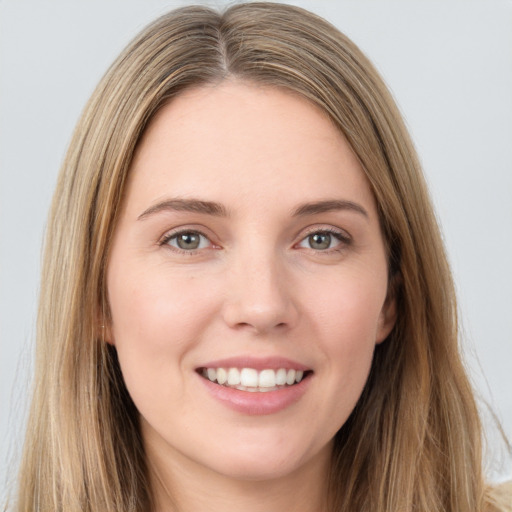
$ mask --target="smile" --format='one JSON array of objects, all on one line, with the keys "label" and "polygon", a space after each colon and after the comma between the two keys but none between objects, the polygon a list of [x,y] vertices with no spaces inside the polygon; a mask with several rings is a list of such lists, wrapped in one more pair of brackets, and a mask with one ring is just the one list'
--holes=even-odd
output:
[{"label": "smile", "polygon": [[226,368],[221,367],[217,368],[204,368],[200,369],[200,374],[205,378],[212,382],[225,387],[236,389],[241,391],[258,392],[263,392],[274,391],[292,386],[301,382],[302,380],[309,372],[298,369],[288,369],[284,368],[274,369],[264,369],[260,371],[253,368]]}]

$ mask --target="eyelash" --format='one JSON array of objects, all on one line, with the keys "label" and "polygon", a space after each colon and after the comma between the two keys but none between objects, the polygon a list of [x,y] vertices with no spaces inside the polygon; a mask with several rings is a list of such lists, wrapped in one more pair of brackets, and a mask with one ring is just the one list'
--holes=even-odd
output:
[{"label": "eyelash", "polygon": [[172,246],[168,243],[173,239],[177,238],[178,236],[187,234],[194,235],[198,235],[204,238],[210,242],[210,244],[212,243],[209,237],[205,234],[199,230],[195,229],[182,229],[167,234],[159,241],[159,245],[163,246],[167,245],[174,251],[181,254],[185,254],[191,256],[197,254],[197,252],[202,250],[202,248],[195,249],[189,250],[182,249],[178,247]]},{"label": "eyelash", "polygon": [[[327,234],[332,236],[340,243],[336,247],[323,250],[319,250],[309,247],[308,249],[317,253],[321,253],[328,254],[341,252],[348,246],[352,245],[352,239],[347,233],[331,228],[317,228],[311,230],[305,234],[297,244],[294,244],[294,247],[298,246],[314,234]],[[195,255],[204,248],[186,250],[175,246],[171,246],[169,242],[181,235],[189,234],[192,235],[198,235],[206,239],[212,244],[210,238],[205,234],[199,230],[195,229],[183,229],[166,234],[159,242],[159,246],[169,246],[174,251],[181,254],[186,254],[190,256]]]},{"label": "eyelash", "polygon": [[339,243],[336,247],[323,250],[317,250],[312,248],[308,248],[316,253],[325,254],[339,253],[344,250],[352,244],[352,239],[348,233],[332,228],[315,228],[306,233],[296,246],[300,244],[313,235],[318,234],[327,234],[333,236]]}]

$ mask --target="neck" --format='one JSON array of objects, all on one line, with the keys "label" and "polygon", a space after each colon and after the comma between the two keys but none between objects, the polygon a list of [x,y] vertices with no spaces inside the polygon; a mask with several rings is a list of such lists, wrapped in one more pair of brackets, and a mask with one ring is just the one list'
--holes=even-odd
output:
[{"label": "neck", "polygon": [[246,480],[220,474],[210,469],[200,466],[179,454],[172,457],[166,457],[161,453],[152,453],[150,445],[146,447],[150,471],[150,481],[155,503],[155,512],[195,512],[199,510],[207,510],[211,512],[281,512],[325,512],[327,508],[326,499],[328,492],[329,471],[331,446],[329,445],[306,464],[287,475],[257,480]]}]

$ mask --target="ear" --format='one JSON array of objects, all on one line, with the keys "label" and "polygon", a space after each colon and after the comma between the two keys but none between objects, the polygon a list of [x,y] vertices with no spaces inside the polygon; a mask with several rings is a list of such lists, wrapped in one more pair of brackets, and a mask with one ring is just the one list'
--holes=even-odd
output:
[{"label": "ear", "polygon": [[102,324],[102,340],[112,345],[115,345],[115,342],[112,329],[110,323],[108,324]]},{"label": "ear", "polygon": [[388,296],[384,304],[379,317],[378,323],[376,340],[376,344],[383,342],[388,336],[391,332],[396,322],[397,312],[395,296]]},{"label": "ear", "polygon": [[396,323],[397,313],[396,297],[398,288],[401,281],[401,276],[399,272],[396,272],[390,279],[388,286],[387,296],[383,306],[379,317],[377,329],[376,344],[383,342],[388,337]]},{"label": "ear", "polygon": [[99,317],[96,323],[96,327],[97,337],[101,340],[112,345],[115,345],[114,337],[112,327],[112,322],[107,313],[103,312],[98,315]]}]

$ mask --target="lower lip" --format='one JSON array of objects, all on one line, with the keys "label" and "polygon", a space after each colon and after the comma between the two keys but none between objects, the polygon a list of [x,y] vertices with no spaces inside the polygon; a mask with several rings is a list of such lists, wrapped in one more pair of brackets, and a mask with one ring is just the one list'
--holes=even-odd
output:
[{"label": "lower lip", "polygon": [[311,378],[310,374],[299,383],[273,391],[261,392],[252,392],[239,390],[214,383],[201,376],[198,376],[201,380],[210,394],[216,399],[234,411],[248,415],[267,415],[279,412],[289,407],[298,401],[305,393],[309,385]]}]

